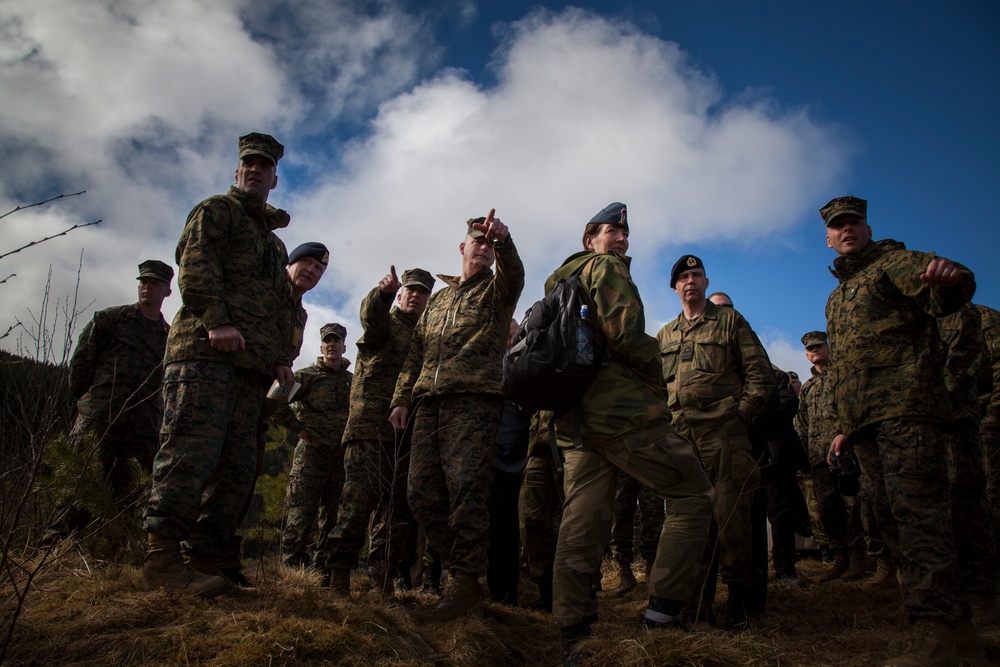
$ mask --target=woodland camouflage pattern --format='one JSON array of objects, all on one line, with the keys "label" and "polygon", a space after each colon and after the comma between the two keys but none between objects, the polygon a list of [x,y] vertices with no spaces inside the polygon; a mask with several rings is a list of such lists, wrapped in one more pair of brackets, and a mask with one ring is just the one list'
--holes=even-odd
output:
[{"label": "woodland camouflage pattern", "polygon": [[982,418],[980,434],[986,462],[987,484],[987,493],[994,516],[1000,516],[1000,312],[982,305],[977,305],[981,318],[981,322],[989,353],[988,362],[992,376],[992,391],[982,393],[980,399]]}]

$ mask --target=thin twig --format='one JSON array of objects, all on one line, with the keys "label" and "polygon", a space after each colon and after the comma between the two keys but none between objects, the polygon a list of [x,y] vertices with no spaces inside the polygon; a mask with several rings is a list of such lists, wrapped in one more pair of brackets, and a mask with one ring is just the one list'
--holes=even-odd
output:
[{"label": "thin twig", "polygon": [[80,224],[76,224],[60,233],[41,239],[37,241],[33,241],[21,247],[6,253],[0,255],[0,259],[19,252],[25,249],[35,246],[44,242],[60,236],[64,236],[73,230],[98,224],[103,220],[99,219],[92,222]]},{"label": "thin twig", "polygon": [[0,215],[0,219],[1,219],[19,211],[34,207],[41,206],[50,202],[60,199],[84,194],[87,191],[81,191],[76,193],[66,194],[61,194],[55,197],[50,198],[40,202],[23,206],[18,206],[14,209],[4,214]]}]

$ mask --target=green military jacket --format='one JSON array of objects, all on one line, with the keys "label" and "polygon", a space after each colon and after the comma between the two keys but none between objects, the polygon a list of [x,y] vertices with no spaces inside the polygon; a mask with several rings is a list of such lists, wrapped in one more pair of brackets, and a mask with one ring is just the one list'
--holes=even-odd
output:
[{"label": "green military jacket", "polygon": [[109,308],[98,312],[81,333],[69,365],[70,390],[77,398],[78,411],[88,418],[108,423],[118,420],[126,420],[130,427],[152,434],[158,433],[162,416],[161,386],[163,375],[163,356],[170,328],[161,315],[157,321],[145,319],[137,304]]},{"label": "green military jacket", "polygon": [[944,381],[951,401],[952,416],[953,420],[973,420],[977,425],[980,418],[979,396],[980,374],[988,364],[988,352],[982,328],[979,312],[973,304],[967,302],[956,312],[938,319],[938,330],[945,347]]},{"label": "green military jacket", "polygon": [[1000,425],[1000,312],[986,306],[975,305],[979,312],[988,354],[987,362],[992,376],[992,385],[989,391],[985,391],[985,385],[981,392],[980,399],[981,410],[984,420],[988,420],[995,425]]},{"label": "green military jacket", "polygon": [[[689,322],[683,313],[662,328],[657,336],[664,380],[666,385],[675,428],[682,433],[693,433],[697,442],[704,434],[714,431],[717,425],[739,415],[743,421],[740,430],[745,431],[746,424],[761,410],[774,390],[775,382],[767,354],[753,330],[740,313],[731,307],[721,308],[708,301],[703,315]],[[748,439],[744,448],[751,448]]]},{"label": "green military jacket", "polygon": [[314,365],[295,372],[295,380],[302,385],[295,395],[291,404],[280,404],[273,416],[274,421],[297,434],[304,430],[309,441],[316,445],[331,446],[340,446],[348,417],[353,373],[347,370],[350,361],[342,358],[337,368],[330,368],[320,356]]},{"label": "green military jacket", "polygon": [[[294,306],[286,270],[287,256],[285,246],[272,230],[289,225],[289,214],[269,206],[265,209],[260,198],[232,187],[226,195],[213,196],[197,205],[190,213],[177,246],[178,283],[183,303],[175,317],[170,332],[164,362],[197,361],[220,362],[272,376],[274,365],[291,366],[292,320],[287,314]],[[227,324],[234,326],[246,340],[246,349],[225,353],[213,349],[208,341],[208,330]]]},{"label": "green military jacket", "polygon": [[951,421],[950,403],[943,379],[944,348],[937,329],[937,318],[954,312],[971,299],[976,287],[973,274],[963,267],[960,282],[952,287],[930,288],[919,280],[934,254],[906,250],[901,243],[889,239],[869,243],[858,253],[837,257],[831,271],[841,284],[830,294],[826,308],[827,329],[831,351],[830,379],[834,394],[834,404],[843,434],[848,436],[865,427],[888,419],[910,417]]},{"label": "green military jacket", "polygon": [[376,287],[363,299],[360,310],[360,317],[363,333],[357,344],[358,351],[350,398],[350,412],[343,438],[345,444],[353,440],[379,440],[393,443],[395,436],[394,429],[388,421],[391,401],[398,376],[409,350],[412,336],[418,318],[392,306],[395,296],[385,295]]},{"label": "green military jacket", "polygon": [[507,241],[495,247],[497,274],[486,266],[463,283],[458,277],[437,275],[446,285],[430,297],[427,308],[416,325],[408,354],[397,380],[391,407],[403,406],[408,408],[420,398],[450,394],[473,393],[501,396],[502,361],[509,335],[510,323],[524,283],[524,269],[512,239],[509,235]]},{"label": "green military jacket", "polygon": [[812,370],[812,376],[802,387],[799,397],[799,408],[794,421],[796,431],[806,450],[810,465],[817,466],[826,462],[830,446],[834,437],[840,433],[840,428],[832,407],[833,396],[825,375],[814,366]]},{"label": "green military jacket", "polygon": [[[599,371],[595,380],[582,397],[580,433],[585,447],[600,446],[661,421],[669,421],[670,417],[659,369],[659,353],[656,340],[645,332],[644,308],[637,288],[630,277],[630,258],[613,253],[582,251],[571,256],[546,280],[545,290],[548,294],[557,282],[572,275],[583,265],[580,279],[590,301],[589,318],[607,341],[608,365]],[[563,447],[573,446],[573,412],[557,420],[558,444]]]}]

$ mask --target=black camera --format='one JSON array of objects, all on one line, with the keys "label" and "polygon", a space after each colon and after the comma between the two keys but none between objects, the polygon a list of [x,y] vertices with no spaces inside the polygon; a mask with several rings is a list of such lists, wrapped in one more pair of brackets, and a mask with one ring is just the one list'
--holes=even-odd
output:
[{"label": "black camera", "polygon": [[834,455],[830,464],[830,473],[834,478],[839,491],[843,496],[856,496],[860,490],[861,467],[855,454],[849,449],[845,449],[839,454]]}]

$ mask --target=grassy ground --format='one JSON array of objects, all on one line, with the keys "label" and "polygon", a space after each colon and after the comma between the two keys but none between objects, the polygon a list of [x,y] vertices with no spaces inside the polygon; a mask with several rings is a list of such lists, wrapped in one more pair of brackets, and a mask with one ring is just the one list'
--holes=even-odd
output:
[{"label": "grassy ground", "polygon": [[[6,656],[11,665],[195,665],[332,665],[551,666],[560,664],[559,630],[547,614],[488,603],[483,614],[438,625],[417,625],[407,610],[432,598],[408,592],[392,603],[382,602],[364,575],[354,574],[352,602],[340,601],[318,586],[318,574],[269,565],[250,573],[261,585],[255,599],[219,598],[210,602],[141,590],[138,568],[90,562],[70,544],[66,544],[35,580]],[[703,625],[688,634],[677,631],[644,632],[637,628],[647,595],[642,585],[620,600],[600,593],[600,621],[594,627],[591,665],[678,666],[878,666],[889,654],[888,641],[904,634],[898,589],[893,586],[870,592],[857,584],[838,581],[798,591],[771,583],[768,611],[753,620],[753,632],[737,635]],[[989,643],[990,664],[1000,664],[1000,627],[983,627],[980,632]],[[0,589],[0,619],[10,619],[13,602],[12,591]],[[803,562],[800,571],[816,576],[826,567],[815,561]],[[537,590],[527,581],[521,591],[522,604],[533,600]],[[608,563],[605,582],[618,580],[613,564]],[[716,614],[723,618],[724,598],[717,603]]]}]

